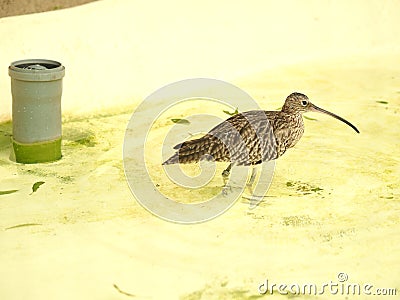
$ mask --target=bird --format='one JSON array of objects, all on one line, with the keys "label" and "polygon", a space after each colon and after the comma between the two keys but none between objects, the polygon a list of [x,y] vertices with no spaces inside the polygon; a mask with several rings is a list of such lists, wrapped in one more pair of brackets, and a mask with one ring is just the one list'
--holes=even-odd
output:
[{"label": "bird", "polygon": [[275,160],[280,157],[290,148],[294,147],[301,138],[304,132],[303,112],[317,112],[326,114],[339,120],[348,125],[358,133],[361,133],[352,123],[333,113],[323,109],[311,103],[308,97],[302,93],[294,92],[287,97],[280,111],[251,110],[233,115],[213,128],[201,138],[185,141],[174,146],[176,153],[161,164],[165,165],[181,163],[185,164],[198,162],[202,160],[224,162],[229,162],[228,166],[222,173],[225,185],[230,174],[231,168],[236,165],[254,166],[247,186],[251,187],[256,176],[255,166],[267,161]]}]

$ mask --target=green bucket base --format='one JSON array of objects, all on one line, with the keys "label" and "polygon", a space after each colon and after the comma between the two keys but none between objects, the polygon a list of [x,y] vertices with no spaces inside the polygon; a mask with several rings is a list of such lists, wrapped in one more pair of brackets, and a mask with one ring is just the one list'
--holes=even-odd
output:
[{"label": "green bucket base", "polygon": [[50,162],[55,161],[61,159],[61,138],[55,140],[35,143],[29,144],[20,143],[12,139],[15,156],[16,162],[21,163],[28,164]]}]

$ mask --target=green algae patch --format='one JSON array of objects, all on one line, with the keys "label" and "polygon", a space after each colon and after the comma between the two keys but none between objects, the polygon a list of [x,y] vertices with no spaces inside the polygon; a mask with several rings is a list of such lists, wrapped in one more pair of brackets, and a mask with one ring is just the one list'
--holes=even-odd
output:
[{"label": "green algae patch", "polygon": [[25,224],[20,224],[13,226],[5,228],[5,230],[7,230],[19,228],[25,227],[36,226],[40,226],[43,224],[35,223],[23,223]]},{"label": "green algae patch", "polygon": [[87,147],[93,147],[97,144],[96,139],[94,135],[89,135],[87,136],[73,141],[73,144],[77,145],[81,145]]},{"label": "green algae patch", "polygon": [[14,193],[18,191],[19,190],[6,190],[4,191],[0,191],[0,195],[5,195]]},{"label": "green algae patch", "polygon": [[238,108],[236,108],[234,112],[230,112],[226,110],[223,110],[224,113],[228,115],[233,116],[239,113]]},{"label": "green algae patch", "polygon": [[17,162],[27,164],[50,162],[58,160],[61,158],[61,138],[51,141],[41,142],[28,144],[20,143],[12,139],[13,148]]},{"label": "green algae patch", "polygon": [[297,193],[303,194],[305,195],[313,193],[318,193],[324,190],[323,189],[323,188],[307,183],[299,181],[288,181],[287,180],[286,185],[288,188],[295,189]]},{"label": "green algae patch", "polygon": [[188,119],[178,118],[174,118],[170,120],[174,123],[185,124],[190,124],[190,121],[186,120]]},{"label": "green algae patch", "polygon": [[44,181],[38,181],[40,182],[35,182],[32,187],[32,192],[31,194],[35,193],[39,188],[39,187],[45,183]]}]

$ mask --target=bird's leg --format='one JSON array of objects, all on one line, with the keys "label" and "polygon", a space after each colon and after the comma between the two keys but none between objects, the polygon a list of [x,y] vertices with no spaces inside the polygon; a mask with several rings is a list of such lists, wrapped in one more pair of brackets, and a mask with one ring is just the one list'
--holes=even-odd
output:
[{"label": "bird's leg", "polygon": [[242,197],[249,200],[250,202],[250,208],[254,208],[255,207],[262,201],[264,197],[262,196],[255,195],[255,193],[254,186],[253,186],[258,173],[261,167],[261,165],[255,165],[257,166],[252,166],[252,172],[250,176],[249,180],[246,186],[247,186],[249,193],[250,191],[250,196],[244,195]]},{"label": "bird's leg", "polygon": [[254,193],[253,186],[257,173],[258,169],[259,168],[253,165],[252,166],[252,170],[250,178],[246,185],[250,192],[250,195],[253,195]]},{"label": "bird's leg", "polygon": [[230,171],[232,167],[232,163],[230,163],[226,169],[222,172],[222,176],[224,184],[223,187],[223,194],[226,195],[227,195],[228,192],[227,191],[228,189],[231,190],[231,187],[227,184],[229,179]]},{"label": "bird's leg", "polygon": [[226,169],[222,172],[222,176],[224,181],[224,185],[226,185],[228,178],[229,180],[230,171],[232,167],[232,163],[230,163]]}]

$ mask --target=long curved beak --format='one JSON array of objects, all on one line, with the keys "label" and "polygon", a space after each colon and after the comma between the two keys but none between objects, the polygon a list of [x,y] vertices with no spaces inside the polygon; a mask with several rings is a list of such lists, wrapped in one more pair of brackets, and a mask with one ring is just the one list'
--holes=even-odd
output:
[{"label": "long curved beak", "polygon": [[310,104],[310,111],[318,112],[326,114],[331,116],[343,122],[352,128],[358,133],[360,133],[358,129],[352,124],[348,121],[344,119],[337,115],[323,109],[318,107],[311,103]]}]

